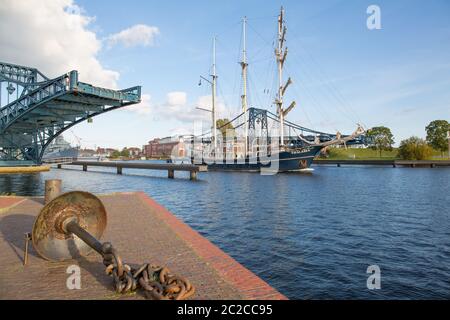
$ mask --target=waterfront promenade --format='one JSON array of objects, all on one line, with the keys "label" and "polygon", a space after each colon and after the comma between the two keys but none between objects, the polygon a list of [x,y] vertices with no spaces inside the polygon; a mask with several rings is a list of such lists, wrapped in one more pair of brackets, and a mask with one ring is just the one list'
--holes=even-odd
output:
[{"label": "waterfront promenade", "polygon": [[[166,209],[142,192],[118,193],[99,196],[108,212],[108,223],[102,241],[110,241],[117,249],[125,261],[131,265],[136,265],[146,262],[166,266],[174,273],[186,277],[196,287],[196,293],[189,299],[286,299],[285,297],[187,225],[182,222]],[[114,292],[111,278],[105,274],[101,258],[96,252],[83,259],[60,262],[49,262],[38,256],[30,243],[28,264],[23,266],[24,233],[31,231],[35,217],[43,206],[43,197],[0,197],[0,270],[0,299],[145,299],[139,290],[135,294],[119,295]],[[81,290],[69,290],[65,284],[70,274],[66,273],[67,268],[74,264],[81,268]]]}]

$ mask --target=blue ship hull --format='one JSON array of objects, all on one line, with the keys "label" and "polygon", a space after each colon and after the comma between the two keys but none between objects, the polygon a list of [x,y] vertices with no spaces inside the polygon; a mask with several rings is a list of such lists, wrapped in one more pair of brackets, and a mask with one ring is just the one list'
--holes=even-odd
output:
[{"label": "blue ship hull", "polygon": [[215,171],[240,171],[259,172],[264,170],[267,171],[284,172],[305,170],[310,167],[315,156],[319,154],[322,147],[314,146],[306,147],[299,149],[289,149],[284,151],[280,151],[277,155],[264,159],[254,158],[249,158],[244,161],[244,159],[237,159],[233,161],[228,160],[226,161],[211,163],[213,164],[204,163],[208,165],[208,170]]}]

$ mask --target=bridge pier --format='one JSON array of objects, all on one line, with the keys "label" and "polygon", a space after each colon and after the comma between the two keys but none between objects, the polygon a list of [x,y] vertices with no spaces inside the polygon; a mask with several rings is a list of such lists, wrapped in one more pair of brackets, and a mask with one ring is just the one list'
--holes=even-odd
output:
[{"label": "bridge pier", "polygon": [[197,172],[195,171],[191,171],[190,174],[190,180],[197,180]]},{"label": "bridge pier", "polygon": [[117,169],[117,174],[122,175],[122,167],[118,166]]},{"label": "bridge pier", "polygon": [[87,165],[83,165],[83,171],[87,171]]},{"label": "bridge pier", "polygon": [[170,179],[174,179],[174,170],[169,169],[168,172],[168,178]]}]

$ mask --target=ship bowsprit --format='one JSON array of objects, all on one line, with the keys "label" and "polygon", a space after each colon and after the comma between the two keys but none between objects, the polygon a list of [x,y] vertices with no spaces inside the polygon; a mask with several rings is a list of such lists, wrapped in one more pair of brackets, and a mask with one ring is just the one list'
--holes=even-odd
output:
[{"label": "ship bowsprit", "polygon": [[[12,166],[35,165],[41,164],[43,155],[46,148],[58,135],[77,124],[100,114],[133,104],[139,103],[141,99],[141,87],[137,86],[122,90],[112,90],[95,86],[78,81],[78,72],[74,70],[54,79],[50,79],[44,75],[37,69],[0,62],[0,101],[2,102],[0,112],[0,166]],[[6,97],[1,97],[1,93],[6,93]]]}]

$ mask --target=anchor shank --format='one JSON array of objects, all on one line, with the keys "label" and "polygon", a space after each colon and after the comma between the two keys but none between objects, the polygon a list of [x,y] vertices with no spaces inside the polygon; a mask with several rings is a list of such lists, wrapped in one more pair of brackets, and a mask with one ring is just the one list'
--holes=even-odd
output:
[{"label": "anchor shank", "polygon": [[72,233],[79,237],[82,240],[89,246],[101,255],[103,256],[102,243],[100,242],[88,232],[79,225],[75,219],[70,219],[70,221],[65,224],[65,228],[68,233]]}]

